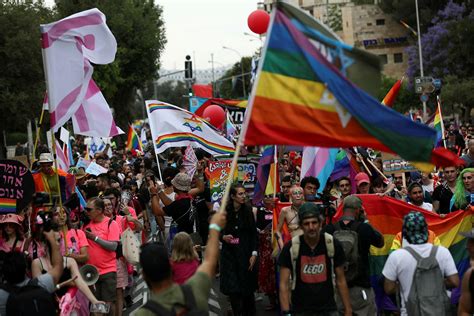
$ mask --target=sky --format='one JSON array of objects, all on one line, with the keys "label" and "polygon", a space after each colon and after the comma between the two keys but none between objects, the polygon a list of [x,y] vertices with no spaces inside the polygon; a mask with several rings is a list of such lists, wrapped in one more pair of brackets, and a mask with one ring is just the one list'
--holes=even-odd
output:
[{"label": "sky", "polygon": [[[161,60],[163,69],[184,69],[185,55],[190,55],[194,63],[195,69],[206,69],[211,68],[211,54],[214,54],[214,67],[228,66],[240,60],[239,54],[221,47],[225,46],[234,49],[243,56],[251,56],[260,47],[261,43],[257,35],[248,28],[247,19],[250,13],[257,9],[257,0],[156,0],[157,5],[162,6],[163,10],[167,41]],[[244,31],[255,36],[244,35]]]}]

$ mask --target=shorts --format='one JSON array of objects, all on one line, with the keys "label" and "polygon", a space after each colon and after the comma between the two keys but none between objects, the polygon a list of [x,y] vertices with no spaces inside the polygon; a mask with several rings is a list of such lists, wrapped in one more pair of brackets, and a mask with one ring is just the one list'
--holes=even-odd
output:
[{"label": "shorts", "polygon": [[94,294],[97,299],[102,301],[109,302],[115,302],[116,300],[117,276],[116,272],[110,272],[99,276],[99,278],[94,287],[95,287]]}]

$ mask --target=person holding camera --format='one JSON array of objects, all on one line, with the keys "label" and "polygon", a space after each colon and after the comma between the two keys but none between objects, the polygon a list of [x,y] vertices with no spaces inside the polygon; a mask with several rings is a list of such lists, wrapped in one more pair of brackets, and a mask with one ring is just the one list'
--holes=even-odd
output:
[{"label": "person holding camera", "polygon": [[[384,245],[384,236],[365,221],[363,204],[361,199],[353,194],[343,199],[343,214],[340,220],[335,224],[329,224],[324,228],[325,232],[332,234],[343,246],[346,259],[345,264],[345,277],[349,291],[350,301],[354,315],[376,315],[375,295],[370,283],[369,259],[369,253],[370,245],[381,249]],[[342,302],[339,298],[337,301],[339,311],[343,311],[343,306]]]},{"label": "person holding camera", "polygon": [[87,263],[96,267],[99,272],[99,278],[95,286],[95,295],[98,299],[110,304],[110,311],[109,315],[115,315],[116,288],[117,282],[116,250],[120,239],[119,237],[120,231],[118,224],[110,218],[104,215],[104,203],[102,199],[98,198],[92,198],[87,203],[85,209],[91,222],[84,226],[83,229],[89,242],[89,259]]}]

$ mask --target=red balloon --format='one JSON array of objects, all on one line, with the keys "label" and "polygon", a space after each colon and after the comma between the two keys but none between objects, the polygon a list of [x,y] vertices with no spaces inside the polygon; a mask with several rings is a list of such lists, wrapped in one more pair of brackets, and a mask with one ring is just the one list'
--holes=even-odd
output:
[{"label": "red balloon", "polygon": [[225,112],[223,108],[218,105],[213,104],[204,109],[203,114],[203,118],[205,119],[216,128],[221,128],[222,126],[225,121]]},{"label": "red balloon", "polygon": [[248,17],[248,26],[250,30],[257,34],[263,34],[267,32],[268,24],[269,26],[270,16],[266,11],[262,10],[254,10]]}]

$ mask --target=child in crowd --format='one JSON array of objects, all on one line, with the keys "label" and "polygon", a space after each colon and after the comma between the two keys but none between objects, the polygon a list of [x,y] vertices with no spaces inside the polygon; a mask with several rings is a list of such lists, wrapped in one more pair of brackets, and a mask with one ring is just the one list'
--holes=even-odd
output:
[{"label": "child in crowd", "polygon": [[197,269],[199,265],[199,258],[192,241],[190,235],[185,232],[181,232],[176,234],[173,240],[172,252],[171,257],[171,265],[172,269],[173,281],[179,284],[185,283],[189,278],[193,276]]}]

